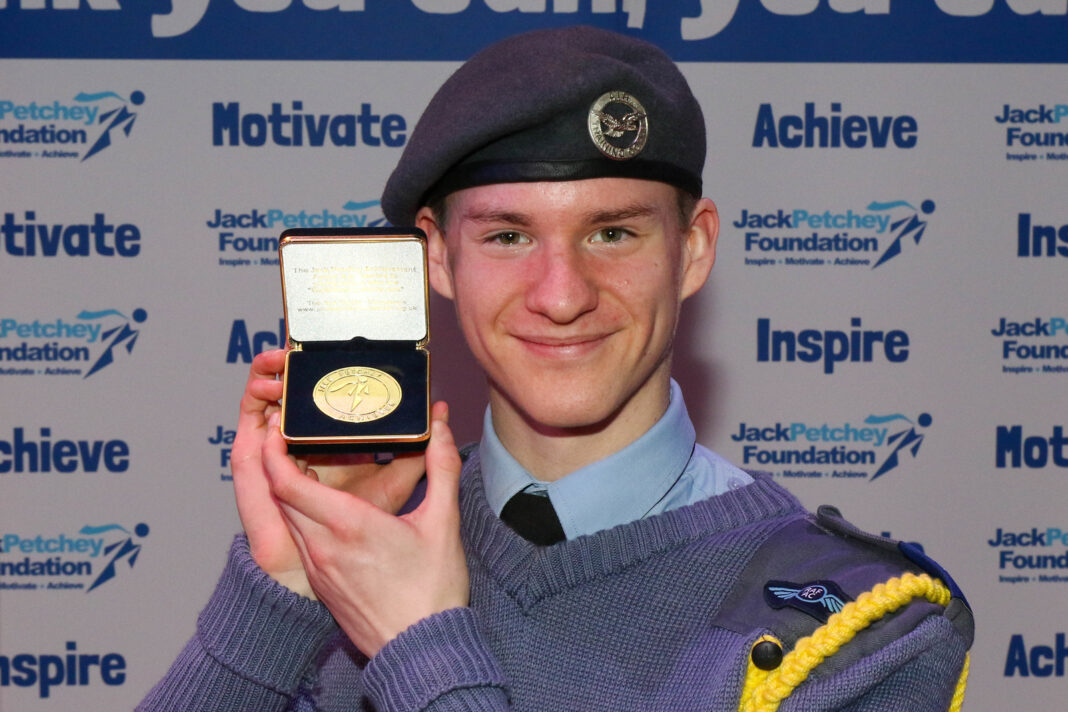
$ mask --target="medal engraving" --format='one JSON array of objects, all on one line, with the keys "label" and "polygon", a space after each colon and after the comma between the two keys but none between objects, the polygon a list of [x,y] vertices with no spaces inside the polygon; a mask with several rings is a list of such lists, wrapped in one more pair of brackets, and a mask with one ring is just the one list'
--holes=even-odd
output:
[{"label": "medal engraving", "polygon": [[319,410],[332,419],[357,423],[377,420],[391,414],[401,402],[402,392],[400,384],[389,374],[371,367],[348,367],[332,371],[319,379],[314,389],[313,400]]}]

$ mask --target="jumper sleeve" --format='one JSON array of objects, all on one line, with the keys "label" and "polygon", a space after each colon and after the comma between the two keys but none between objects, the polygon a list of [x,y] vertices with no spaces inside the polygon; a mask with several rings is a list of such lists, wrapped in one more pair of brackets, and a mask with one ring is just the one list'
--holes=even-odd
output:
[{"label": "jumper sleeve", "polygon": [[165,676],[149,693],[136,710],[145,712],[255,710],[262,712],[286,710],[312,671],[315,661],[326,643],[339,629],[325,606],[290,591],[270,578],[252,559],[246,536],[238,535],[235,539],[223,574],[208,604],[199,616],[195,633]]},{"label": "jumper sleeve", "polygon": [[435,712],[497,712],[510,709],[504,675],[496,659],[489,650],[478,628],[475,613],[470,608],[454,608],[426,618],[407,629],[381,649],[364,670],[364,684],[367,695],[378,712],[405,712],[431,709]]}]

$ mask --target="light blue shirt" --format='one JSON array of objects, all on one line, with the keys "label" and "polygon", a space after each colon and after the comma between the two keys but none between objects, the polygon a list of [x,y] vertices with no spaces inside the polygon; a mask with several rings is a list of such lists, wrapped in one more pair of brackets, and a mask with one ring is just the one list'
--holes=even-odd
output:
[{"label": "light blue shirt", "polygon": [[662,417],[642,436],[621,450],[552,482],[540,482],[524,469],[500,442],[493,428],[490,409],[485,410],[483,436],[479,446],[484,486],[489,505],[498,516],[509,499],[518,492],[544,493],[550,498],[568,540],[700,501],[752,482],[751,477],[718,455],[699,445],[678,384],[672,379],[668,408]]}]

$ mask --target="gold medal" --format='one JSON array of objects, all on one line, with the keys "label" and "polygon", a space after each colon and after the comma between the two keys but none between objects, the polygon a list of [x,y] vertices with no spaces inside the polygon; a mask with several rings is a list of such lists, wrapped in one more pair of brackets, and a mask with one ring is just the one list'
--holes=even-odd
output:
[{"label": "gold medal", "polygon": [[402,398],[402,390],[398,381],[388,374],[378,369],[370,367],[345,367],[331,372],[319,379],[314,389],[313,400],[320,411],[332,419],[356,423],[373,421],[387,416],[397,408]]}]

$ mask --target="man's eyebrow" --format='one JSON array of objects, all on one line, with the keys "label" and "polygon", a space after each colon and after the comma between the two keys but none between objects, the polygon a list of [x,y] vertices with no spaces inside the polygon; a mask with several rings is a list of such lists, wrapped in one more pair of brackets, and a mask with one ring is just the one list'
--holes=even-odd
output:
[{"label": "man's eyebrow", "polygon": [[607,224],[625,221],[631,219],[649,217],[658,213],[657,209],[654,205],[639,203],[616,208],[591,211],[586,217],[586,221],[590,224]]},{"label": "man's eyebrow", "polygon": [[[588,212],[584,219],[588,225],[602,225],[625,221],[631,219],[648,217],[657,214],[657,209],[654,205],[642,203],[636,203],[615,208],[599,209]],[[461,215],[461,220],[482,223],[500,223],[528,227],[535,221],[527,214],[504,209],[496,209],[492,208],[480,209],[476,208]]]},{"label": "man's eyebrow", "polygon": [[532,223],[531,218],[525,214],[506,210],[486,209],[482,210],[476,209],[459,216],[462,221],[469,221],[481,223],[499,223],[516,225],[525,227],[529,227]]}]

